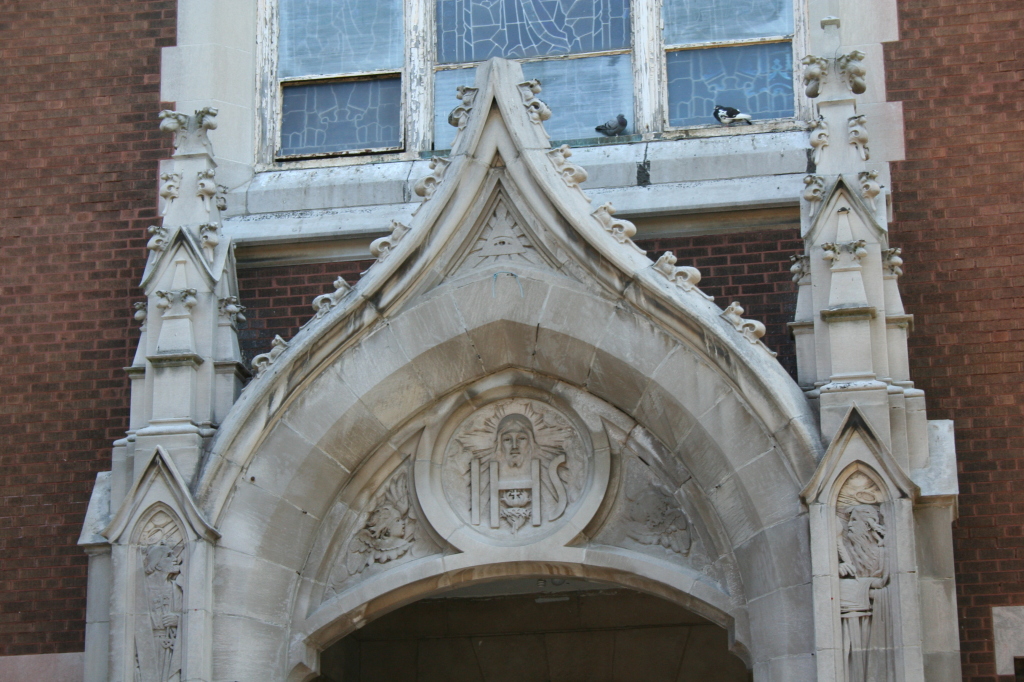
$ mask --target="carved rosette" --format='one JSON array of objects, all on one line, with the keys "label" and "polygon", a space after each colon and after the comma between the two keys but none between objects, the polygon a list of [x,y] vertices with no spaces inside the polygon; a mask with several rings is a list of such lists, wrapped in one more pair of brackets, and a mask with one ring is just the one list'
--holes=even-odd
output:
[{"label": "carved rosette", "polygon": [[457,517],[470,528],[487,537],[519,543],[531,541],[562,524],[580,499],[592,477],[592,463],[587,454],[586,442],[568,417],[550,405],[526,397],[498,401],[474,411],[456,427],[444,451],[441,478],[444,495]]},{"label": "carved rosette", "polygon": [[179,679],[182,667],[181,634],[183,622],[183,595],[185,582],[185,537],[179,525],[166,510],[157,509],[143,525],[136,541],[136,577],[134,642],[135,650],[135,682],[168,682]]}]

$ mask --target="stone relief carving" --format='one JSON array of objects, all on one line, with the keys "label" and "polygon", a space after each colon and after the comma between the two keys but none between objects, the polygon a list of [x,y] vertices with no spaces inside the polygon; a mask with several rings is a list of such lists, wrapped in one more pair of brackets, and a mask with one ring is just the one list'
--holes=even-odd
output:
[{"label": "stone relief carving", "polygon": [[220,243],[219,224],[210,224],[208,223],[199,225],[199,229],[200,241],[206,255],[208,261],[212,263],[216,246]]},{"label": "stone relief carving", "polygon": [[597,208],[592,214],[609,234],[619,243],[630,246],[636,251],[642,254],[646,253],[632,242],[631,238],[635,235],[636,231],[635,225],[629,221],[624,219],[617,219],[612,216],[617,212],[610,202],[606,202]]},{"label": "stone relief carving", "polygon": [[757,344],[764,335],[766,331],[765,325],[759,321],[742,318],[745,311],[739,303],[734,301],[719,315],[728,322],[748,340],[751,344]]},{"label": "stone relief carving", "polygon": [[882,254],[883,258],[883,267],[886,274],[897,277],[901,276],[904,273],[902,267],[904,262],[901,256],[902,252],[902,248],[890,248],[883,250]]},{"label": "stone relief carving", "polygon": [[886,530],[880,505],[886,497],[874,481],[862,472],[854,472],[839,490],[836,511],[839,531],[837,539],[840,609],[843,645],[843,660],[846,682],[888,682],[896,678],[890,674],[887,657],[888,639],[887,629],[892,625],[887,596],[889,573],[885,544]]},{"label": "stone relief carving", "polygon": [[311,305],[316,312],[315,319],[321,318],[340,302],[340,301],[348,292],[351,288],[345,280],[339,276],[333,283],[335,290],[330,293],[320,295],[314,298]]},{"label": "stone relief carving", "polygon": [[147,243],[147,250],[158,252],[163,251],[166,246],[169,232],[168,228],[161,226],[150,226],[147,233],[151,235]]},{"label": "stone relief carving", "polygon": [[134,313],[133,318],[140,323],[140,329],[144,330],[146,326],[147,312],[148,305],[146,301],[141,301],[133,303]]},{"label": "stone relief carving", "polygon": [[866,90],[866,69],[862,62],[866,55],[857,49],[848,54],[839,56],[836,60],[837,66],[841,77],[846,84],[854,94],[863,94]]},{"label": "stone relief carving", "polygon": [[524,262],[536,265],[541,263],[534,247],[508,207],[504,200],[498,202],[484,229],[471,250],[468,260],[470,267],[476,267],[515,262]]},{"label": "stone relief carving", "polygon": [[456,98],[462,103],[449,114],[448,120],[449,124],[461,130],[465,129],[479,89],[465,86],[458,86]]},{"label": "stone relief carving", "polygon": [[[547,152],[547,155],[567,186],[575,188],[587,180],[588,175],[585,169],[568,161],[572,154],[571,150],[568,144],[564,144],[559,147]],[[588,202],[592,200],[588,197],[586,197]]]},{"label": "stone relief carving", "polygon": [[803,74],[803,82],[805,86],[805,92],[808,98],[815,98],[819,96],[821,85],[827,81],[829,59],[808,54],[800,61],[804,65]]},{"label": "stone relief carving", "polygon": [[373,564],[385,564],[406,555],[412,548],[416,540],[417,521],[412,517],[407,472],[403,470],[390,480],[374,500],[373,507],[362,526],[349,541],[346,550],[346,566],[351,576],[360,573]]},{"label": "stone relief carving", "polygon": [[825,185],[825,178],[821,176],[813,174],[809,174],[804,177],[805,188],[802,194],[803,199],[809,202],[820,202],[823,200]]},{"label": "stone relief carving", "polygon": [[552,406],[530,399],[517,398],[498,401],[475,411],[458,426],[447,445],[442,466],[442,485],[450,504],[462,520],[486,535],[504,538],[528,538],[560,519],[580,497],[589,478],[590,459],[586,456],[584,442],[569,420]]},{"label": "stone relief carving", "polygon": [[792,264],[790,270],[793,282],[798,284],[806,277],[810,277],[810,264],[808,255],[804,254],[797,254],[789,256]]},{"label": "stone relief carving", "polygon": [[272,349],[267,353],[258,355],[254,357],[251,364],[253,372],[253,379],[259,379],[268,368],[272,366],[279,356],[288,348],[289,344],[280,335],[276,335],[272,342]]},{"label": "stone relief carving", "polygon": [[227,193],[230,189],[226,186],[222,185],[216,185],[217,192],[215,196],[215,204],[219,212],[220,211],[226,211],[227,207]]},{"label": "stone relief carving", "polygon": [[810,132],[809,143],[812,149],[812,160],[816,165],[820,163],[824,148],[829,145],[829,129],[827,121],[824,117],[820,117],[812,123]]},{"label": "stone relief carving", "polygon": [[370,243],[370,248],[371,254],[380,262],[384,261],[409,230],[409,228],[398,221],[392,220],[391,225],[391,231],[389,235],[377,239]]},{"label": "stone relief carving", "polygon": [[535,96],[541,92],[541,83],[538,79],[535,79],[518,84],[518,88],[524,105],[532,122],[536,124],[540,124],[551,117],[551,110],[545,103]]},{"label": "stone relief carving", "polygon": [[848,118],[848,142],[856,148],[861,160],[865,161],[870,158],[870,151],[868,145],[869,140],[866,125],[866,115],[858,115]]},{"label": "stone relief carving", "polygon": [[871,170],[867,171],[862,171],[858,173],[858,178],[861,184],[861,195],[870,205],[875,206],[875,198],[881,193],[881,185],[876,181],[879,174],[877,170]]},{"label": "stone relief carving", "polygon": [[441,157],[433,157],[429,164],[431,170],[430,174],[419,180],[414,184],[414,191],[418,196],[423,197],[425,202],[431,198],[442,179],[450,163],[448,159]]},{"label": "stone relief carving", "polygon": [[688,556],[691,546],[691,539],[688,518],[678,507],[678,503],[669,495],[659,489],[652,489],[643,492],[631,502],[627,524],[629,537],[642,544],[662,547],[683,557]]},{"label": "stone relief carving", "polygon": [[201,198],[205,211],[211,211],[211,202],[216,195],[218,190],[218,186],[215,181],[215,169],[206,169],[197,172],[197,190],[196,195]]},{"label": "stone relief carving", "polygon": [[666,251],[654,264],[654,269],[686,292],[694,291],[710,301],[714,298],[700,290],[697,286],[701,279],[701,273],[697,268],[690,266],[676,266],[677,259],[672,252]]},{"label": "stone relief carving", "polygon": [[161,183],[159,194],[167,202],[161,215],[166,213],[169,203],[178,198],[180,191],[181,173],[163,173],[160,175]]},{"label": "stone relief carving", "polygon": [[168,513],[158,509],[144,525],[138,540],[135,631],[135,682],[179,682],[181,673],[181,657],[180,634],[183,611],[184,561],[185,540],[180,528]]},{"label": "stone relief carving", "polygon": [[232,324],[247,321],[243,313],[246,308],[241,305],[237,296],[229,296],[218,299],[219,314],[230,320]]},{"label": "stone relief carving", "polygon": [[856,241],[840,243],[822,243],[823,254],[823,258],[831,262],[833,268],[849,265],[861,260],[867,256],[866,244],[866,240],[856,240]]},{"label": "stone relief carving", "polygon": [[191,116],[180,112],[165,110],[159,113],[161,131],[174,133],[174,145],[176,153],[188,153],[205,152],[212,156],[212,147],[207,136],[207,131],[216,129],[217,125],[216,118],[218,110],[212,107],[206,107],[197,111]]}]

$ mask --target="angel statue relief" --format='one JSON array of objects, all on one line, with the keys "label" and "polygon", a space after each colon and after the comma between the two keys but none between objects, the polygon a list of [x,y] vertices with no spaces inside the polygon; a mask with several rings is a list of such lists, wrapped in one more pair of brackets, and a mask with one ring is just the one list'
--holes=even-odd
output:
[{"label": "angel statue relief", "polygon": [[540,526],[543,521],[553,521],[564,515],[568,502],[566,485],[561,476],[566,475],[565,429],[548,423],[527,404],[520,413],[496,414],[485,422],[484,427],[463,437],[462,444],[470,453],[470,512],[472,525],[480,525],[482,520],[495,530],[506,525],[514,536],[528,521],[533,526]]}]

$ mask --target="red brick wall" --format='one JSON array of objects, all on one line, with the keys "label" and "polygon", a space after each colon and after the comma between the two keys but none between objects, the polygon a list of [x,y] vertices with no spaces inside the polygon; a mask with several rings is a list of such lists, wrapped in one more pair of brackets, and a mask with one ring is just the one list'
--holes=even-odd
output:
[{"label": "red brick wall", "polygon": [[912,377],[927,393],[929,418],[955,420],[960,476],[960,518],[954,530],[964,679],[973,682],[1010,682],[995,675],[990,608],[997,605],[1024,605],[1024,320],[1024,91],[1024,4],[1019,0],[899,0],[901,42],[886,47],[889,98],[905,102],[907,158],[894,168],[894,245],[903,246],[907,272],[901,281],[906,308],[917,317],[911,343]]},{"label": "red brick wall", "polygon": [[140,298],[137,287],[145,255],[145,228],[154,221],[157,160],[169,155],[167,139],[157,131],[159,47],[175,44],[176,1],[167,0],[4,0],[0,7],[0,161],[4,178],[0,186],[0,334],[0,594],[0,655],[81,651],[83,647],[86,558],[76,543],[96,472],[109,469],[110,443],[125,433],[128,405],[127,381],[121,368],[128,364],[138,333],[131,328],[130,300]]}]

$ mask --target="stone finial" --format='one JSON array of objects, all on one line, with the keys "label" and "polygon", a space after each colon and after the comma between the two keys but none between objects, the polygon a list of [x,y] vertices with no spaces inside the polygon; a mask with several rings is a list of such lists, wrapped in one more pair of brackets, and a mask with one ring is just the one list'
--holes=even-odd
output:
[{"label": "stone finial", "polygon": [[862,114],[848,118],[848,138],[849,144],[853,145],[857,150],[861,160],[865,161],[870,158],[870,153],[868,145],[869,140],[866,125],[866,116]]},{"label": "stone finial", "polygon": [[[567,160],[573,155],[568,144],[564,144],[559,147],[547,152],[547,156],[552,163],[567,186],[574,188],[578,188],[580,184],[586,181],[588,177],[586,170],[579,166],[571,163]],[[587,196],[588,201],[592,200]]]},{"label": "stone finial", "polygon": [[713,297],[701,291],[697,286],[701,279],[701,273],[697,268],[690,266],[676,266],[677,259],[672,252],[666,251],[653,265],[654,270],[686,292],[695,291],[708,300],[713,300]]},{"label": "stone finial", "polygon": [[448,118],[448,123],[462,131],[467,123],[479,89],[465,86],[458,86],[456,98],[461,101],[461,104],[453,109]]},{"label": "stone finial", "polygon": [[803,82],[805,86],[805,92],[808,98],[815,98],[819,96],[821,85],[827,81],[829,59],[808,54],[800,61],[804,65],[803,74]]},{"label": "stone finial", "polygon": [[540,80],[535,79],[528,81],[517,84],[524,105],[532,122],[536,124],[540,124],[551,117],[551,110],[545,103],[536,97],[542,90]]},{"label": "stone finial", "polygon": [[391,231],[389,235],[377,239],[370,243],[370,248],[371,254],[380,262],[384,261],[393,249],[410,230],[407,226],[397,221],[392,220],[391,225]]},{"label": "stone finial", "polygon": [[766,332],[766,328],[764,324],[758,321],[743,318],[744,309],[739,303],[734,301],[719,315],[728,322],[752,344],[757,344]]},{"label": "stone finial", "polygon": [[433,157],[430,161],[430,165],[431,173],[417,181],[414,186],[414,192],[426,201],[430,199],[443,179],[445,173],[450,163],[448,159],[441,157]]},{"label": "stone finial", "polygon": [[161,111],[159,116],[161,120],[160,129],[165,132],[170,132],[174,134],[175,155],[187,155],[199,153],[205,153],[212,156],[212,146],[207,136],[207,131],[217,129],[216,117],[219,111],[211,106],[196,111],[192,116],[183,113],[170,110]]},{"label": "stone finial", "polygon": [[255,356],[251,363],[255,380],[260,378],[289,346],[288,342],[283,339],[280,335],[276,335],[272,342],[272,347],[269,352]]},{"label": "stone finial", "polygon": [[315,318],[320,319],[336,306],[340,301],[351,289],[350,285],[340,276],[334,282],[335,291],[329,293],[320,295],[314,298],[311,305],[316,312]]},{"label": "stone finial", "polygon": [[631,246],[632,248],[642,254],[647,253],[634,244],[631,239],[636,234],[636,228],[634,224],[627,220],[623,219],[617,219],[613,217],[616,211],[611,202],[606,202],[597,208],[592,214],[602,226],[617,242]]},{"label": "stone finial", "polygon": [[828,146],[829,142],[829,128],[827,122],[823,117],[819,117],[811,126],[809,142],[812,149],[812,160],[816,165],[820,163],[824,148]]},{"label": "stone finial", "polygon": [[151,235],[146,247],[148,250],[158,252],[163,251],[166,246],[169,231],[167,227],[161,226],[150,226],[146,232]]},{"label": "stone finial", "polygon": [[866,69],[862,62],[866,55],[858,50],[855,50],[848,54],[839,56],[836,60],[837,66],[841,77],[853,94],[863,94],[866,90]]}]

